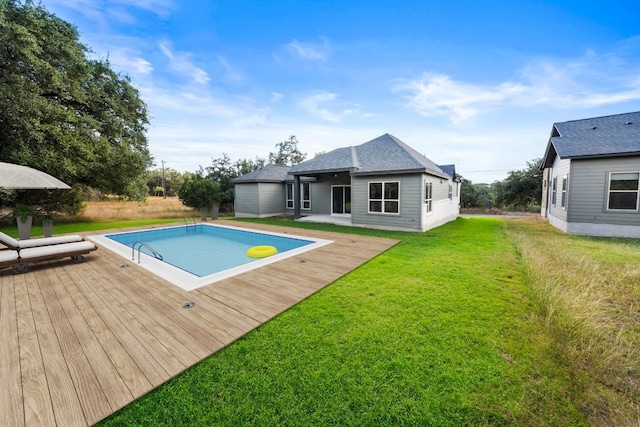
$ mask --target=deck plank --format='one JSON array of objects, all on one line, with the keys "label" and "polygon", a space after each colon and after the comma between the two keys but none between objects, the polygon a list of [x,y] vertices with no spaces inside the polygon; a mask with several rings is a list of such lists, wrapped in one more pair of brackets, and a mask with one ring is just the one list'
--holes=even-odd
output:
[{"label": "deck plank", "polygon": [[25,416],[25,426],[55,425],[55,418],[52,407],[43,358],[41,351],[28,288],[37,287],[37,278],[33,275],[16,276],[15,282],[16,308],[18,331],[18,337],[20,345],[20,360]]},{"label": "deck plank", "polygon": [[17,317],[14,276],[4,274],[2,278],[0,289],[0,343],[0,377],[3,383],[0,389],[0,425],[7,426],[25,426],[24,411],[24,402],[22,392],[22,383],[20,362]]},{"label": "deck plank", "polygon": [[[26,274],[14,276],[8,268],[0,270],[0,375],[4,383],[0,390],[0,425],[22,426],[29,425],[85,426],[95,423],[247,333],[398,242],[391,240],[253,224],[221,221],[224,225],[334,240],[332,244],[188,292],[178,288],[126,259],[103,248],[87,256],[86,263],[75,264],[69,259],[36,264]],[[196,303],[193,308],[185,309],[182,304],[189,301]]]},{"label": "deck plank", "polygon": [[72,378],[66,363],[65,356],[59,344],[43,295],[42,288],[53,286],[48,275],[43,270],[33,275],[37,278],[38,286],[29,287],[29,294],[32,304],[32,308],[42,352],[46,354],[44,358],[44,365],[53,408],[59,408],[64,407],[64,411],[55,411],[56,424],[60,426],[82,426],[87,424]]}]

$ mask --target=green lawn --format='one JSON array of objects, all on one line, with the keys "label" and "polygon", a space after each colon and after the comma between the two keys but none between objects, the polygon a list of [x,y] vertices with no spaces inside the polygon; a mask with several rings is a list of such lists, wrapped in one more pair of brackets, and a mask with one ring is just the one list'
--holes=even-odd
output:
[{"label": "green lawn", "polygon": [[[124,425],[349,425],[360,426],[383,425],[528,425],[532,426],[585,425],[568,363],[564,363],[530,298],[521,261],[501,219],[461,219],[425,233],[388,232],[326,225],[296,224],[301,227],[366,234],[402,239],[401,243],[103,421],[101,426]],[[289,224],[278,220],[262,222]]]}]

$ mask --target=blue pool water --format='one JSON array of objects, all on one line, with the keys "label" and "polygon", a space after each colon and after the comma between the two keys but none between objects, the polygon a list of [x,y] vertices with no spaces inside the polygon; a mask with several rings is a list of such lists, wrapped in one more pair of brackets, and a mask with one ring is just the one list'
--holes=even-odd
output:
[{"label": "blue pool water", "polygon": [[[222,227],[203,225],[167,228],[114,234],[109,234],[104,237],[128,247],[129,253],[133,244],[140,242],[149,246],[162,256],[164,262],[199,277],[203,277],[256,261],[257,260],[246,256],[246,251],[253,246],[264,245],[270,245],[276,247],[279,254],[309,245],[316,242],[309,240],[285,237],[277,235]],[[152,255],[150,251],[143,247],[141,252]],[[136,250],[135,254],[136,260],[138,255]]]}]

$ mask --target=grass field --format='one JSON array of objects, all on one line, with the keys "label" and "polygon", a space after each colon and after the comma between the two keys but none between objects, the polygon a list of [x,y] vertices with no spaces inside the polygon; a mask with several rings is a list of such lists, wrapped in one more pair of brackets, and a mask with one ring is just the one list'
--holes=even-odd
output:
[{"label": "grass field", "polygon": [[[126,425],[399,425],[640,426],[640,357],[637,350],[640,343],[640,241],[628,239],[598,239],[564,235],[540,220],[508,220],[488,218],[461,219],[425,233],[404,233],[267,219],[257,222],[371,235],[401,239],[401,243],[100,423],[105,426]],[[168,221],[140,219],[131,221],[60,224],[56,232],[78,231]]]},{"label": "grass field", "polygon": [[118,199],[85,203],[86,205],[81,218],[85,220],[98,221],[130,220],[135,219],[160,219],[190,217],[200,218],[200,214],[196,211],[183,205],[181,201],[177,198],[148,197],[146,201],[142,202],[132,202]]},{"label": "grass field", "polygon": [[[527,282],[524,265],[505,222],[498,219],[461,219],[423,234],[387,232],[346,228],[341,230],[403,239],[400,244],[105,420],[101,425],[501,425],[543,426],[590,424],[583,406],[583,384],[575,379],[572,365],[555,341]],[[302,227],[337,230],[335,226],[306,224]],[[283,224],[281,220],[264,221]]]}]

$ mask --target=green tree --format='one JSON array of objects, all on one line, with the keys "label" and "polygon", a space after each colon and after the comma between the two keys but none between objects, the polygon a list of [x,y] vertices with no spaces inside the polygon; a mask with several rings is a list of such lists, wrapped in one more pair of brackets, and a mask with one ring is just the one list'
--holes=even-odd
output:
[{"label": "green tree", "polygon": [[276,144],[277,152],[271,152],[269,155],[269,162],[273,164],[291,166],[298,164],[305,160],[307,154],[301,152],[298,147],[298,141],[295,135],[293,135],[287,140]]},{"label": "green tree", "polygon": [[17,0],[0,0],[0,160],[32,166],[54,175],[71,185],[87,186],[107,193],[138,198],[145,196],[143,189],[146,170],[151,163],[145,131],[148,123],[146,106],[127,76],[121,76],[112,70],[108,61],[89,59],[89,49],[80,42],[76,28],[28,0],[22,3]]},{"label": "green tree", "polygon": [[495,196],[492,190],[492,186],[484,183],[479,184],[475,184],[471,181],[462,177],[461,196],[461,207],[466,208],[493,208]]},{"label": "green tree", "polygon": [[202,171],[201,171],[185,179],[178,192],[179,197],[183,204],[186,206],[201,210],[211,208],[214,203],[220,203],[220,185],[208,178],[202,176]]},{"label": "green tree", "polygon": [[527,168],[510,172],[505,180],[495,183],[496,191],[496,201],[499,206],[510,208],[518,208],[527,209],[531,207],[540,205],[542,190],[542,171],[539,169],[542,159],[538,158],[527,162]]},{"label": "green tree", "polygon": [[[184,181],[184,174],[176,170],[169,168],[165,168],[164,173],[164,177],[166,189],[166,197],[173,197],[177,195],[179,189]],[[163,174],[162,169],[156,169],[148,172],[147,181],[147,187],[150,194],[154,196],[156,187],[163,188]]]},{"label": "green tree", "polygon": [[230,211],[234,202],[234,187],[230,180],[236,177],[258,169],[264,166],[266,160],[256,157],[256,160],[246,159],[239,160],[233,163],[229,155],[224,152],[220,158],[213,158],[211,166],[206,168],[208,173],[207,177],[220,185],[221,194],[220,199],[221,209],[224,211]]}]

